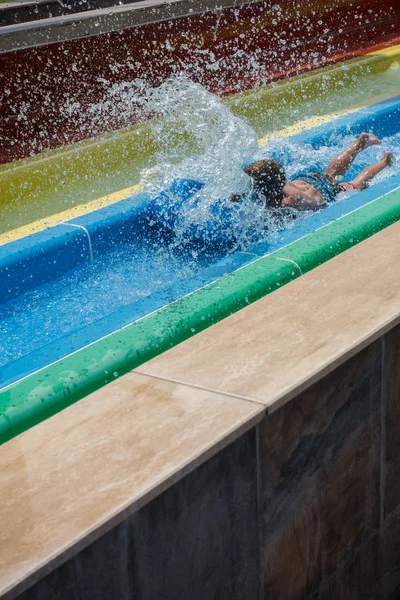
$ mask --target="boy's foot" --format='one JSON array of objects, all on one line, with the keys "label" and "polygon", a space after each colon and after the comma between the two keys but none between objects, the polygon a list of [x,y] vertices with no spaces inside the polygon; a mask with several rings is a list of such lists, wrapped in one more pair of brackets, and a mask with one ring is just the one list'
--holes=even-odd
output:
[{"label": "boy's foot", "polygon": [[364,132],[360,134],[359,139],[360,144],[362,149],[365,149],[373,145],[379,145],[382,143],[380,139],[376,136],[373,134]]},{"label": "boy's foot", "polygon": [[388,151],[384,153],[382,161],[383,160],[386,164],[386,166],[390,167],[391,166],[394,164],[395,160],[394,156],[390,151],[389,153]]}]

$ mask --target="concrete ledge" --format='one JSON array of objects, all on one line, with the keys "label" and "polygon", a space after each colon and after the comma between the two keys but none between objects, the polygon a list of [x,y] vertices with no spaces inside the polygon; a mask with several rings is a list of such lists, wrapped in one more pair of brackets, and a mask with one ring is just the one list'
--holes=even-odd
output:
[{"label": "concrete ledge", "polygon": [[83,404],[76,405],[64,413],[62,418],[51,419],[34,429],[23,438],[17,438],[0,449],[0,597],[10,599],[43,577],[198,467],[257,424],[266,410],[262,406],[176,384],[161,381],[135,374],[130,374],[108,386],[107,391],[89,396]]}]

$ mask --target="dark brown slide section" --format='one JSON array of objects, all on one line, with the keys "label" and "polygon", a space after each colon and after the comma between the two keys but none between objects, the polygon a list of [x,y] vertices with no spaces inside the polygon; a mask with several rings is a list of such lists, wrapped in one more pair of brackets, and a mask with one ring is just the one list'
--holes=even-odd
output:
[{"label": "dark brown slide section", "polygon": [[[235,3],[237,5],[194,12],[199,5],[189,0],[177,0],[166,7],[165,3],[157,8],[154,2],[140,2],[127,6],[84,13],[80,15],[29,24],[0,28],[0,163],[6,163],[42,151],[127,126],[141,118],[139,114],[113,114],[103,120],[93,120],[96,104],[104,102],[112,86],[140,78],[147,86],[158,86],[170,76],[182,73],[214,92],[223,95],[241,91],[365,52],[370,46],[388,43],[399,32],[400,6],[397,2],[386,3],[379,0],[313,0],[307,3],[290,0]],[[15,49],[17,39],[59,39],[64,35],[66,39],[71,31],[77,32],[74,38]],[[117,31],[104,31],[115,16],[113,10],[119,10],[120,23],[137,22],[135,26],[123,27]],[[97,14],[99,27],[96,31],[94,18]],[[186,10],[186,16],[173,17]],[[94,36],[93,31],[104,32]]]}]

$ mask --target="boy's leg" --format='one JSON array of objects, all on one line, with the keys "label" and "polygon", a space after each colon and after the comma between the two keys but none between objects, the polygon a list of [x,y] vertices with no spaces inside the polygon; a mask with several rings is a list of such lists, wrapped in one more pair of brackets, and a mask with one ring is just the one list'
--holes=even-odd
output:
[{"label": "boy's leg", "polygon": [[389,152],[385,152],[381,161],[364,169],[351,183],[353,187],[360,190],[365,188],[367,183],[380,172],[387,167],[392,165],[394,161],[393,154]]},{"label": "boy's leg", "polygon": [[367,133],[361,133],[355,142],[342,153],[335,157],[328,166],[325,172],[327,176],[336,177],[342,175],[346,172],[353,162],[358,153],[372,145],[377,145],[381,144],[381,140],[373,134]]}]

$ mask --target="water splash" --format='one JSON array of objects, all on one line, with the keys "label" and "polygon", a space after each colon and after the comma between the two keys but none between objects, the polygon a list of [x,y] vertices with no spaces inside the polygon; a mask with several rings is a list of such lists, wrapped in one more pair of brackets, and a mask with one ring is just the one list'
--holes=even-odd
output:
[{"label": "water splash", "polygon": [[[247,179],[241,168],[243,163],[258,150],[257,134],[245,121],[233,115],[229,109],[224,105],[219,97],[209,92],[202,86],[185,77],[171,78],[158,88],[149,91],[147,97],[147,109],[156,111],[163,118],[153,125],[153,135],[163,142],[163,147],[157,155],[158,166],[142,173],[146,185],[167,186],[178,176],[200,180],[206,184],[212,184],[219,196],[232,194],[232,189],[240,189],[246,187]],[[172,135],[177,135],[185,139],[190,136],[198,151],[196,156],[192,156],[175,165],[174,159],[182,155],[169,143]]]},{"label": "water splash", "polygon": [[[180,213],[175,225],[176,242],[184,242],[190,228],[213,221],[215,225],[215,236],[224,227],[222,211],[232,205],[230,198],[233,193],[244,194],[244,200],[236,210],[238,214],[235,222],[238,227],[237,241],[242,244],[248,241],[250,229],[254,238],[254,228],[262,229],[265,225],[265,209],[257,206],[250,200],[252,184],[250,178],[243,172],[242,165],[258,151],[257,134],[245,121],[233,115],[219,97],[209,92],[202,86],[185,77],[179,77],[170,79],[158,88],[151,90],[147,97],[147,108],[156,111],[161,118],[153,124],[153,135],[163,143],[157,155],[157,166],[142,171],[142,180],[147,191],[152,195],[156,195],[163,189],[168,189],[175,179],[191,179],[203,182],[205,187],[180,208]],[[198,152],[183,160],[178,159],[183,155],[175,139],[186,140],[190,136],[192,143]]]},{"label": "water splash", "polygon": [[[103,79],[107,99],[100,103],[91,105],[92,127],[104,120],[122,119],[127,121],[140,114],[149,125],[156,150],[154,157],[157,165],[140,172],[146,191],[155,196],[163,189],[168,189],[174,179],[193,179],[203,182],[205,186],[196,196],[180,207],[180,214],[174,225],[177,244],[187,242],[192,227],[214,223],[216,240],[220,231],[235,227],[237,231],[235,248],[245,248],[259,238],[275,235],[279,230],[292,224],[294,219],[276,219],[261,206],[257,206],[251,199],[251,181],[242,170],[243,163],[252,159],[272,157],[282,162],[290,180],[307,171],[324,171],[333,156],[341,151],[351,141],[348,137],[335,140],[335,144],[315,150],[305,144],[297,144],[283,138],[271,138],[270,143],[262,149],[258,148],[256,131],[246,122],[232,113],[227,105],[217,96],[209,92],[200,84],[194,82],[185,75],[170,78],[159,87],[150,88],[143,79],[111,85]],[[246,199],[235,208],[236,218],[233,222],[224,223],[224,210],[214,211],[217,204],[223,209],[231,206],[229,199],[233,193],[243,194]],[[355,177],[354,169],[360,170],[378,159],[375,155],[379,150],[373,149],[359,156],[349,177]],[[388,170],[378,177],[376,182],[389,175],[392,170]],[[74,105],[69,110],[79,110]],[[393,149],[396,155],[397,145]],[[308,216],[303,213],[300,218]]]},{"label": "water splash", "polygon": [[[226,236],[226,228],[237,228],[235,249],[247,247],[261,238],[276,237],[279,231],[294,224],[293,214],[276,217],[252,199],[252,181],[243,171],[243,163],[249,160],[272,157],[284,165],[289,181],[311,171],[324,172],[333,157],[344,150],[354,140],[349,135],[340,136],[331,143],[316,150],[306,144],[296,143],[284,138],[271,137],[269,145],[259,149],[256,132],[243,120],[233,115],[221,99],[185,77],[170,79],[160,87],[146,92],[147,109],[158,113],[162,118],[153,124],[153,135],[162,142],[162,147],[157,156],[157,166],[142,172],[142,178],[148,192],[155,196],[163,189],[168,189],[174,179],[193,179],[205,183],[204,188],[188,201],[179,206],[179,215],[174,226],[177,244],[184,242],[193,228],[211,223],[217,240],[219,235]],[[365,167],[379,160],[382,155],[383,147],[373,147],[359,155],[345,178],[350,181]],[[180,140],[192,136],[198,154],[177,162],[182,153],[175,141],[177,135]],[[398,137],[384,139],[384,148],[398,155],[399,151]],[[372,185],[391,175],[399,167],[395,167],[384,171],[373,181]],[[230,198],[234,192],[244,195],[244,200],[233,208]],[[236,213],[232,219],[225,223],[227,212]],[[306,218],[311,212],[296,213],[298,218]]]}]

